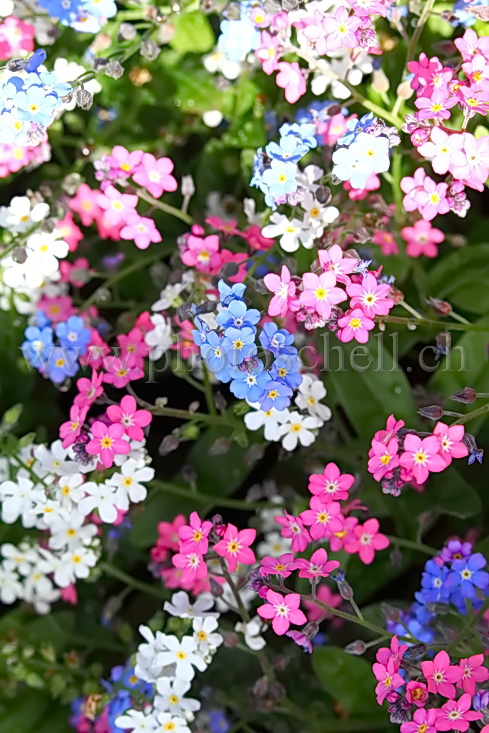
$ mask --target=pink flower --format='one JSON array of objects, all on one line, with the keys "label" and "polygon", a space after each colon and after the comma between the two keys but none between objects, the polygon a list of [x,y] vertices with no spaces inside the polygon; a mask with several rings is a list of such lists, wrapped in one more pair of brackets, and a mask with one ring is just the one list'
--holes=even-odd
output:
[{"label": "pink flower", "polygon": [[43,295],[37,304],[37,308],[43,311],[55,324],[66,320],[71,316],[76,314],[76,310],[73,306],[72,298],[69,296],[56,296],[50,297]]},{"label": "pink flower", "polygon": [[390,310],[394,305],[394,301],[387,297],[391,291],[391,286],[388,284],[378,283],[377,279],[370,272],[363,276],[361,284],[353,283],[347,285],[346,290],[351,299],[350,306],[353,308],[360,308],[368,316],[372,318],[376,315],[387,315]]},{"label": "pink flower", "polygon": [[229,263],[233,263],[239,266],[237,273],[228,277],[229,281],[234,283],[239,282],[243,282],[246,276],[247,271],[246,268],[246,263],[248,259],[248,254],[243,252],[234,253],[224,247],[220,252],[221,262],[218,267],[218,269]]},{"label": "pink flower", "polygon": [[336,552],[348,545],[356,543],[355,529],[358,524],[358,518],[350,516],[344,520],[344,524],[342,530],[334,533],[334,534],[329,540],[330,550]]},{"label": "pink flower", "polygon": [[305,525],[310,526],[310,534],[313,540],[317,540],[323,537],[329,537],[335,533],[341,531],[343,527],[343,517],[340,504],[336,502],[323,503],[317,496],[313,496],[310,501],[310,509],[303,511],[300,516]]},{"label": "pink flower", "polygon": [[166,550],[177,551],[179,544],[179,538],[178,533],[179,529],[187,523],[187,518],[183,515],[177,515],[172,522],[159,522],[157,526],[158,534],[157,546]]},{"label": "pink flower", "polygon": [[424,483],[427,479],[430,472],[441,472],[446,466],[444,459],[439,455],[440,447],[440,438],[434,435],[421,439],[418,435],[410,434],[405,435],[404,444],[404,451],[399,459],[400,465],[407,469],[411,470],[418,484]]},{"label": "pink flower", "polygon": [[151,243],[157,243],[162,241],[161,233],[156,228],[154,221],[148,217],[142,217],[135,211],[129,211],[124,218],[125,223],[120,232],[121,239],[126,240],[133,240],[137,248],[143,250],[148,248]]},{"label": "pink flower", "polygon": [[455,730],[464,733],[469,727],[471,721],[480,720],[483,716],[481,712],[477,712],[470,710],[472,699],[470,694],[465,693],[457,701],[453,700],[446,702],[438,712],[438,716],[435,722],[435,727],[437,731],[450,731]]},{"label": "pink flower", "polygon": [[61,281],[70,283],[75,287],[81,288],[86,284],[91,277],[89,269],[89,261],[85,258],[78,258],[72,263],[66,260],[61,260],[59,263],[59,267],[61,275]]},{"label": "pink flower", "polygon": [[307,529],[305,528],[301,518],[290,515],[285,509],[284,511],[285,516],[276,516],[275,521],[282,527],[281,534],[283,537],[292,539],[291,548],[293,552],[302,552],[311,541],[311,537]]},{"label": "pink flower", "polygon": [[299,297],[299,302],[304,305],[310,310],[315,310],[323,319],[327,320],[331,315],[331,307],[347,299],[345,292],[340,288],[336,287],[336,276],[332,270],[319,275],[309,272],[304,274],[302,280],[304,288]]},{"label": "pink flower", "polygon": [[178,530],[178,536],[180,541],[179,548],[180,552],[185,553],[196,552],[201,555],[205,555],[208,550],[208,536],[213,526],[212,522],[201,520],[197,512],[190,513],[189,524],[182,525]]},{"label": "pink flower", "polygon": [[452,172],[455,178],[461,180],[467,185],[479,191],[483,191],[485,182],[489,175],[489,136],[483,136],[476,140],[472,134],[468,133],[463,133],[464,143],[463,147],[466,157],[466,164],[454,168]]},{"label": "pink flower", "polygon": [[448,212],[449,208],[449,203],[447,199],[447,191],[448,187],[446,183],[437,183],[427,176],[424,181],[424,189],[416,193],[414,197],[416,205],[423,218],[428,221],[432,220],[437,214],[443,214]]},{"label": "pink flower", "polygon": [[128,454],[131,449],[128,441],[123,439],[124,429],[121,424],[113,424],[109,426],[100,421],[95,421],[91,428],[92,439],[86,444],[86,451],[91,455],[99,455],[100,460],[106,468],[110,468],[113,464],[115,454]]},{"label": "pink flower", "polygon": [[75,584],[71,583],[71,584],[65,587],[60,589],[61,593],[61,599],[65,602],[75,605],[78,603],[78,597]]},{"label": "pink flower", "polygon": [[[321,137],[323,145],[331,147],[335,146],[339,138],[343,136],[347,131],[347,120],[341,112],[323,121],[317,121],[317,135]],[[376,188],[380,187],[380,181],[374,173],[373,175],[379,184]]]},{"label": "pink flower", "polygon": [[34,50],[34,41],[36,30],[34,26],[21,20],[15,16],[12,15],[2,19],[0,26],[0,60],[8,60],[16,56],[22,56],[26,55],[22,51],[30,53]]},{"label": "pink flower", "polygon": [[476,683],[484,682],[489,679],[489,671],[484,665],[484,654],[478,654],[460,660],[460,667],[462,675],[456,686],[461,688],[472,696],[475,694],[477,688]]},{"label": "pink flower", "polygon": [[322,474],[313,474],[309,476],[309,482],[308,489],[314,495],[318,496],[323,503],[327,503],[333,501],[348,499],[348,493],[355,480],[354,476],[350,474],[342,474],[335,463],[328,463],[325,468]]},{"label": "pink flower", "polygon": [[406,690],[406,697],[409,702],[417,707],[424,707],[425,704],[428,697],[428,692],[426,684],[422,682],[413,680],[407,683]]},{"label": "pink flower", "polygon": [[340,6],[336,11],[335,16],[327,15],[322,22],[322,26],[326,34],[326,50],[329,52],[338,50],[341,48],[357,48],[358,42],[355,32],[362,23],[361,19],[355,15],[350,15],[346,7]]},{"label": "pink flower", "polygon": [[80,407],[85,407],[89,408],[93,403],[104,391],[102,384],[103,375],[98,373],[95,369],[92,369],[92,374],[90,379],[83,377],[77,380],[76,386],[77,384],[78,393],[74,399],[74,404]]},{"label": "pink flower", "polygon": [[274,293],[268,307],[268,315],[273,316],[280,316],[284,317],[288,312],[289,302],[295,295],[296,287],[291,278],[290,272],[287,267],[283,264],[280,276],[273,273],[266,274],[264,278],[264,283],[268,290]]},{"label": "pink flower", "polygon": [[352,257],[344,256],[343,250],[336,244],[331,246],[328,250],[318,250],[319,263],[325,272],[331,271],[336,276],[336,281],[346,284],[350,284],[350,279],[349,274],[353,272],[356,268],[358,263],[356,259]]},{"label": "pink flower", "polygon": [[368,340],[368,331],[373,329],[375,325],[374,321],[367,317],[362,309],[356,308],[348,312],[343,317],[338,319],[339,330],[337,335],[340,340],[345,343],[354,339],[360,343],[366,343]]},{"label": "pink flower", "polygon": [[255,50],[256,55],[261,64],[265,74],[269,75],[278,68],[280,41],[279,37],[271,34],[264,30],[260,34],[260,44]]},{"label": "pink flower", "polygon": [[394,437],[387,443],[381,442],[374,439],[372,443],[368,465],[368,471],[373,474],[374,480],[379,481],[390,471],[399,466],[399,459],[397,454],[398,450],[398,440]]},{"label": "pink flower", "polygon": [[450,118],[450,109],[457,104],[457,97],[449,95],[447,88],[438,89],[433,91],[431,97],[421,97],[415,100],[415,106],[420,110],[416,113],[416,117],[420,120],[432,119],[441,120]]},{"label": "pink flower", "polygon": [[436,692],[444,697],[454,698],[456,691],[453,683],[457,683],[461,678],[463,673],[459,666],[450,664],[450,657],[446,651],[442,649],[435,657],[433,661],[425,661],[421,662],[421,666],[422,672],[428,683],[428,691],[434,693]]},{"label": "pink flower", "polygon": [[244,232],[244,236],[249,246],[256,251],[261,251],[269,249],[274,246],[275,240],[270,238],[264,237],[261,232],[261,228],[258,224],[253,224]]},{"label": "pink flower", "polygon": [[104,367],[107,373],[103,377],[104,382],[112,384],[117,388],[125,387],[131,381],[144,378],[144,372],[140,367],[136,366],[136,357],[132,354],[126,355],[122,358],[116,357],[106,357],[104,360]]},{"label": "pink flower", "polygon": [[99,333],[95,328],[91,328],[91,340],[88,346],[87,353],[80,359],[80,363],[85,366],[90,365],[94,370],[102,366],[105,358],[110,353],[110,348],[103,340]]},{"label": "pink flower", "polygon": [[466,157],[463,151],[464,135],[457,133],[448,134],[436,126],[431,129],[430,141],[426,142],[418,147],[418,150],[421,155],[430,160],[434,171],[438,174],[442,175],[453,169],[453,167],[465,165]]},{"label": "pink flower", "polygon": [[125,395],[122,399],[119,405],[110,405],[107,409],[107,415],[112,423],[118,423],[122,425],[124,432],[131,440],[142,441],[144,437],[144,433],[142,428],[148,426],[152,419],[152,414],[147,410],[138,410],[135,398],[130,395]]},{"label": "pink flower", "polygon": [[238,531],[236,526],[229,523],[222,539],[212,547],[216,553],[227,560],[229,572],[233,572],[236,568],[238,562],[244,564],[253,564],[255,561],[255,556],[250,546],[254,541],[256,537],[256,529],[246,529]]},{"label": "pink flower", "polygon": [[208,571],[207,566],[201,554],[195,551],[192,551],[187,553],[181,553],[175,554],[172,558],[172,562],[175,567],[181,570],[181,579],[183,583],[192,583],[197,580],[201,580],[207,577]]},{"label": "pink flower", "polygon": [[377,519],[371,518],[366,521],[363,525],[357,525],[354,529],[355,541],[350,544],[346,544],[345,551],[349,554],[357,553],[364,564],[371,564],[374,559],[376,551],[386,549],[390,544],[389,538],[379,532],[379,523]]},{"label": "pink flower", "polygon": [[117,341],[121,351],[121,356],[133,355],[136,358],[135,365],[143,367],[144,358],[150,353],[150,348],[146,343],[144,339],[144,331],[139,327],[135,326],[126,334],[117,334]]},{"label": "pink flower", "polygon": [[465,31],[464,35],[460,38],[455,39],[454,43],[465,61],[469,60],[479,53],[489,60],[489,37],[485,36],[480,38],[473,29],[470,28]]},{"label": "pink flower", "polygon": [[323,547],[314,552],[309,560],[302,558],[297,559],[294,564],[294,568],[299,570],[299,577],[304,578],[309,578],[328,577],[331,572],[340,566],[340,564],[337,560],[328,561],[328,556],[326,551]]},{"label": "pink flower", "polygon": [[276,575],[285,578],[289,577],[295,568],[294,559],[294,553],[284,553],[279,558],[268,556],[262,558],[259,573],[264,577],[271,575]]},{"label": "pink flower", "polygon": [[306,82],[299,65],[297,62],[290,63],[281,61],[278,65],[279,72],[276,77],[276,85],[285,89],[285,99],[291,104],[297,102],[299,98],[305,94],[307,89]]},{"label": "pink flower", "polygon": [[378,683],[375,689],[378,704],[382,705],[383,701],[393,692],[404,684],[404,679],[397,673],[394,663],[392,659],[389,659],[386,666],[377,662],[372,665],[373,672]]},{"label": "pink flower", "polygon": [[60,426],[59,433],[63,448],[65,449],[74,444],[80,433],[88,411],[87,407],[74,404],[70,410],[70,420],[64,423]]},{"label": "pink flower", "polygon": [[104,157],[104,163],[108,170],[109,178],[114,179],[125,179],[131,176],[133,172],[140,164],[143,154],[142,150],[137,150],[130,152],[124,147],[120,145],[116,145],[112,150],[111,154]]},{"label": "pink flower", "polygon": [[382,254],[388,256],[393,254],[397,254],[399,250],[396,240],[393,234],[383,229],[375,228],[372,238],[372,242],[377,245],[381,247]]},{"label": "pink flower", "polygon": [[434,709],[419,709],[414,712],[413,719],[412,721],[403,723],[400,728],[400,733],[436,733],[437,728],[435,726],[439,713],[438,709],[432,708]]},{"label": "pink flower", "polygon": [[[343,602],[343,600],[339,594],[334,593],[326,583],[319,585],[316,592],[316,599],[323,604],[328,606],[333,609],[339,607]],[[313,601],[305,601],[304,605],[307,611],[308,620],[312,622],[321,618],[332,619],[335,617]]]},{"label": "pink flower", "polygon": [[83,233],[74,222],[72,212],[67,212],[63,219],[56,222],[56,228],[59,232],[62,239],[67,242],[70,252],[75,252],[79,243],[83,238]]},{"label": "pink flower", "polygon": [[266,619],[272,619],[272,628],[277,635],[283,635],[289,628],[291,624],[298,625],[302,625],[307,622],[307,618],[299,608],[301,598],[299,594],[294,593],[283,596],[273,590],[269,589],[266,596],[267,603],[257,609],[257,612],[260,617]]},{"label": "pink flower", "polygon": [[220,266],[221,260],[219,254],[219,239],[218,235],[210,235],[204,238],[191,234],[187,237],[186,244],[186,249],[181,255],[182,262],[188,266],[195,266],[199,271],[206,272],[216,271]]},{"label": "pink flower", "polygon": [[132,175],[133,180],[147,190],[153,197],[158,198],[162,195],[164,191],[171,192],[177,190],[177,182],[171,174],[175,164],[167,157],[156,159],[151,153],[144,153],[141,162],[136,168]]},{"label": "pink flower", "polygon": [[402,658],[408,648],[408,644],[399,644],[398,636],[392,636],[389,648],[385,647],[378,649],[376,656],[376,661],[385,666],[386,666],[389,660],[393,660],[396,672],[400,666]]},{"label": "pink flower", "polygon": [[79,214],[81,221],[84,226],[90,226],[101,214],[101,210],[97,202],[98,197],[100,192],[96,190],[92,190],[87,184],[82,183],[78,188],[75,196],[70,200],[69,205],[71,210]]},{"label": "pink flower", "polygon": [[436,257],[438,253],[438,244],[444,241],[445,237],[444,233],[439,229],[432,227],[430,222],[421,219],[415,222],[412,227],[405,227],[401,229],[401,236],[407,242],[406,253],[408,256],[415,257],[422,255],[429,257]]},{"label": "pink flower", "polygon": [[130,210],[134,210],[138,202],[138,197],[134,195],[122,193],[112,185],[107,185],[103,193],[99,193],[97,197],[97,202],[99,206],[103,211],[103,220],[105,225],[112,226],[122,223]]},{"label": "pink flower", "polygon": [[432,433],[440,439],[440,448],[439,452],[447,467],[452,462],[452,458],[460,458],[468,455],[468,447],[463,443],[464,431],[464,425],[457,425],[449,426],[441,422],[438,422]]}]

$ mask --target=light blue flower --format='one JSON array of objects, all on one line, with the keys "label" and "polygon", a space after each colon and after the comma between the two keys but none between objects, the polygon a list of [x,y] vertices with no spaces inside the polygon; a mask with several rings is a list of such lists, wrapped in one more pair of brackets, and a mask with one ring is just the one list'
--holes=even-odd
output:
[{"label": "light blue flower", "polygon": [[287,135],[280,138],[280,143],[270,142],[266,147],[266,152],[269,157],[273,159],[279,160],[284,162],[288,161],[296,163],[309,151],[309,147],[298,137],[294,135]]},{"label": "light blue flower", "polygon": [[275,199],[279,198],[293,192],[297,189],[297,183],[296,179],[298,171],[297,164],[290,162],[285,162],[278,160],[272,160],[270,167],[263,174],[263,181],[268,188],[269,194]]}]

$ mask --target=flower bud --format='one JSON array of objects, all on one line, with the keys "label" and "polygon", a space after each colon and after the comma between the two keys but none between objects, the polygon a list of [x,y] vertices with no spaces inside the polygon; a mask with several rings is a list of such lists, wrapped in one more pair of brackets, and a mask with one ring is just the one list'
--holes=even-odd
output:
[{"label": "flower bud", "polygon": [[472,403],[476,400],[477,396],[476,391],[472,388],[467,386],[458,392],[451,396],[452,400],[466,404]]},{"label": "flower bud", "polygon": [[451,314],[453,309],[451,305],[448,301],[444,301],[434,298],[430,298],[426,300],[435,312],[441,315],[446,316]]},{"label": "flower bud", "polygon": [[86,110],[90,109],[93,103],[93,95],[89,91],[82,87],[76,90],[75,97],[75,102],[81,109]]},{"label": "flower bud", "polygon": [[402,81],[398,86],[396,92],[397,96],[403,100],[408,100],[412,96],[414,92],[409,81]]},{"label": "flower bud", "polygon": [[105,66],[104,70],[105,74],[111,78],[116,79],[116,80],[122,77],[124,73],[124,69],[120,62],[116,60],[112,60]]},{"label": "flower bud", "polygon": [[338,591],[341,597],[345,600],[351,600],[354,595],[353,590],[350,584],[345,579],[338,582]]},{"label": "flower bud", "polygon": [[184,197],[190,197],[194,195],[195,191],[195,186],[193,178],[191,175],[183,175],[181,183],[181,192]]},{"label": "flower bud", "polygon": [[387,621],[394,623],[398,623],[401,618],[401,610],[391,605],[384,602],[381,602],[380,606],[385,616]]},{"label": "flower bud", "polygon": [[119,26],[118,37],[118,41],[129,41],[134,39],[137,33],[137,31],[133,24],[124,22]]},{"label": "flower bud", "polygon": [[418,410],[418,414],[419,414],[423,417],[433,420],[439,420],[443,416],[444,410],[438,405],[432,405],[430,406],[423,407]]},{"label": "flower bud", "polygon": [[158,56],[160,52],[160,47],[153,41],[148,39],[144,39],[141,43],[140,54],[145,58],[149,60],[155,60]]},{"label": "flower bud", "polygon": [[347,645],[343,650],[349,654],[360,656],[364,654],[367,648],[365,642],[361,640],[355,640]]},{"label": "flower bud", "polygon": [[175,435],[166,435],[160,444],[158,451],[161,456],[164,456],[174,451],[178,448],[180,443],[179,438]]}]

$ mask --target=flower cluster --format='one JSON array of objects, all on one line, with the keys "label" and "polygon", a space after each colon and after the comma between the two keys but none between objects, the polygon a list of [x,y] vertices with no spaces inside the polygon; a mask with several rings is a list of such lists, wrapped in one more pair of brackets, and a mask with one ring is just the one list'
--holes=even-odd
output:
[{"label": "flower cluster", "polygon": [[431,472],[439,473],[449,466],[454,458],[461,458],[469,455],[469,450],[464,440],[465,431],[463,425],[448,425],[439,421],[432,432],[426,437],[422,437],[412,430],[404,429],[405,423],[391,415],[387,421],[386,428],[375,433],[369,453],[368,469],[376,481],[381,482],[383,492],[399,496],[404,485],[408,483],[419,486],[425,483]]},{"label": "flower cluster", "polygon": [[97,33],[106,23],[108,18],[113,17],[117,11],[117,7],[114,0],[73,0],[69,2],[61,2],[58,0],[39,0],[40,6],[48,12],[51,17],[59,21],[63,25],[68,26],[79,32],[92,33]]}]

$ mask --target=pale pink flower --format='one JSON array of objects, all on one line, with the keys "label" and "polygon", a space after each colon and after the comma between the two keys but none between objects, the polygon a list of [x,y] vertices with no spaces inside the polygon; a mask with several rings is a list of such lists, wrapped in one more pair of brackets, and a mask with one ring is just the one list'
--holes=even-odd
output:
[{"label": "pale pink flower", "polygon": [[260,34],[260,44],[255,50],[256,55],[261,64],[265,74],[269,75],[278,68],[278,64],[280,43],[279,37],[271,34],[264,30]]},{"label": "pale pink flower", "polygon": [[440,439],[440,448],[439,453],[447,467],[452,462],[452,458],[459,458],[467,456],[469,452],[467,446],[463,443],[464,429],[464,425],[455,425],[449,426],[439,421],[432,432]]},{"label": "pale pink flower", "polygon": [[125,179],[129,177],[140,163],[143,155],[143,151],[137,150],[130,152],[124,147],[120,145],[116,145],[112,150],[111,154],[104,157],[104,163],[108,168],[109,177],[113,179]]},{"label": "pale pink flower", "polygon": [[483,191],[485,182],[489,175],[489,136],[485,135],[476,140],[472,134],[468,133],[463,133],[464,142],[463,147],[466,157],[466,162],[464,166],[454,167],[452,172],[455,178],[461,180],[467,185],[479,191]]},{"label": "pale pink flower", "polygon": [[207,272],[215,271],[220,265],[221,259],[219,253],[219,239],[218,235],[210,235],[205,237],[201,237],[191,234],[187,237],[186,244],[186,249],[181,255],[182,262],[188,266],[195,267],[198,271]]},{"label": "pale pink flower", "polygon": [[299,297],[299,302],[307,307],[308,310],[315,311],[323,318],[327,320],[331,315],[331,307],[347,299],[345,292],[340,288],[336,287],[336,276],[334,272],[328,271],[319,275],[309,272],[304,274],[302,280],[304,288]]},{"label": "pale pink flower", "polygon": [[441,443],[439,437],[434,435],[422,439],[417,435],[409,433],[405,436],[404,443],[403,452],[399,460],[401,466],[412,471],[417,483],[422,484],[427,480],[430,472],[440,472],[445,469],[446,465],[445,460],[439,455]]},{"label": "pale pink flower", "polygon": [[161,233],[157,230],[153,219],[141,216],[135,211],[129,211],[124,218],[124,225],[119,233],[122,240],[133,240],[137,248],[143,250],[148,248],[151,243],[157,243],[162,241]]},{"label": "pale pink flower", "polygon": [[132,174],[133,180],[147,190],[153,197],[158,198],[166,191],[171,193],[177,189],[177,182],[171,174],[175,165],[169,158],[165,157],[157,159],[150,153],[144,153],[141,161]]},{"label": "pale pink flower", "polygon": [[340,6],[336,11],[334,16],[330,14],[325,17],[322,23],[326,36],[326,48],[329,52],[338,50],[341,48],[357,48],[358,42],[355,32],[362,24],[362,20],[355,15],[350,15],[346,7]]},{"label": "pale pink flower", "polygon": [[354,339],[360,343],[365,343],[369,340],[368,331],[373,329],[375,325],[374,321],[367,317],[361,308],[355,308],[342,317],[338,319],[339,332],[337,333],[339,340],[345,343]]},{"label": "pale pink flower", "polygon": [[439,229],[432,227],[430,222],[421,219],[415,222],[413,226],[401,228],[401,237],[407,242],[406,253],[408,256],[415,257],[422,255],[429,257],[436,257],[438,253],[438,244],[444,241],[445,237],[444,233]]},{"label": "pale pink flower", "polygon": [[112,185],[107,185],[103,192],[100,192],[97,197],[98,206],[103,210],[103,219],[105,224],[109,226],[114,226],[123,222],[130,210],[134,210],[138,202],[138,197],[134,195],[122,193]]},{"label": "pale pink flower", "polygon": [[266,274],[264,278],[264,283],[268,290],[274,294],[268,306],[268,315],[273,316],[280,316],[284,317],[288,312],[290,300],[295,296],[296,288],[295,284],[291,278],[290,272],[287,267],[283,264],[280,276],[273,273]]},{"label": "pale pink flower", "polygon": [[457,133],[449,134],[436,126],[431,129],[430,140],[419,146],[418,150],[421,155],[430,160],[434,171],[438,174],[443,174],[457,166],[463,166],[466,161],[466,157],[463,151],[464,143],[464,135]]},{"label": "pale pink flower", "polygon": [[304,613],[299,608],[301,598],[300,594],[294,593],[283,595],[269,589],[266,596],[267,603],[257,609],[257,612],[260,617],[266,619],[272,619],[272,628],[277,635],[283,635],[289,628],[291,624],[298,625],[302,625],[306,623],[307,619]]},{"label": "pale pink flower", "polygon": [[305,94],[307,89],[305,79],[300,67],[297,62],[290,63],[281,61],[278,65],[279,72],[276,77],[276,84],[285,90],[285,99],[291,104],[297,102],[299,98]]}]

